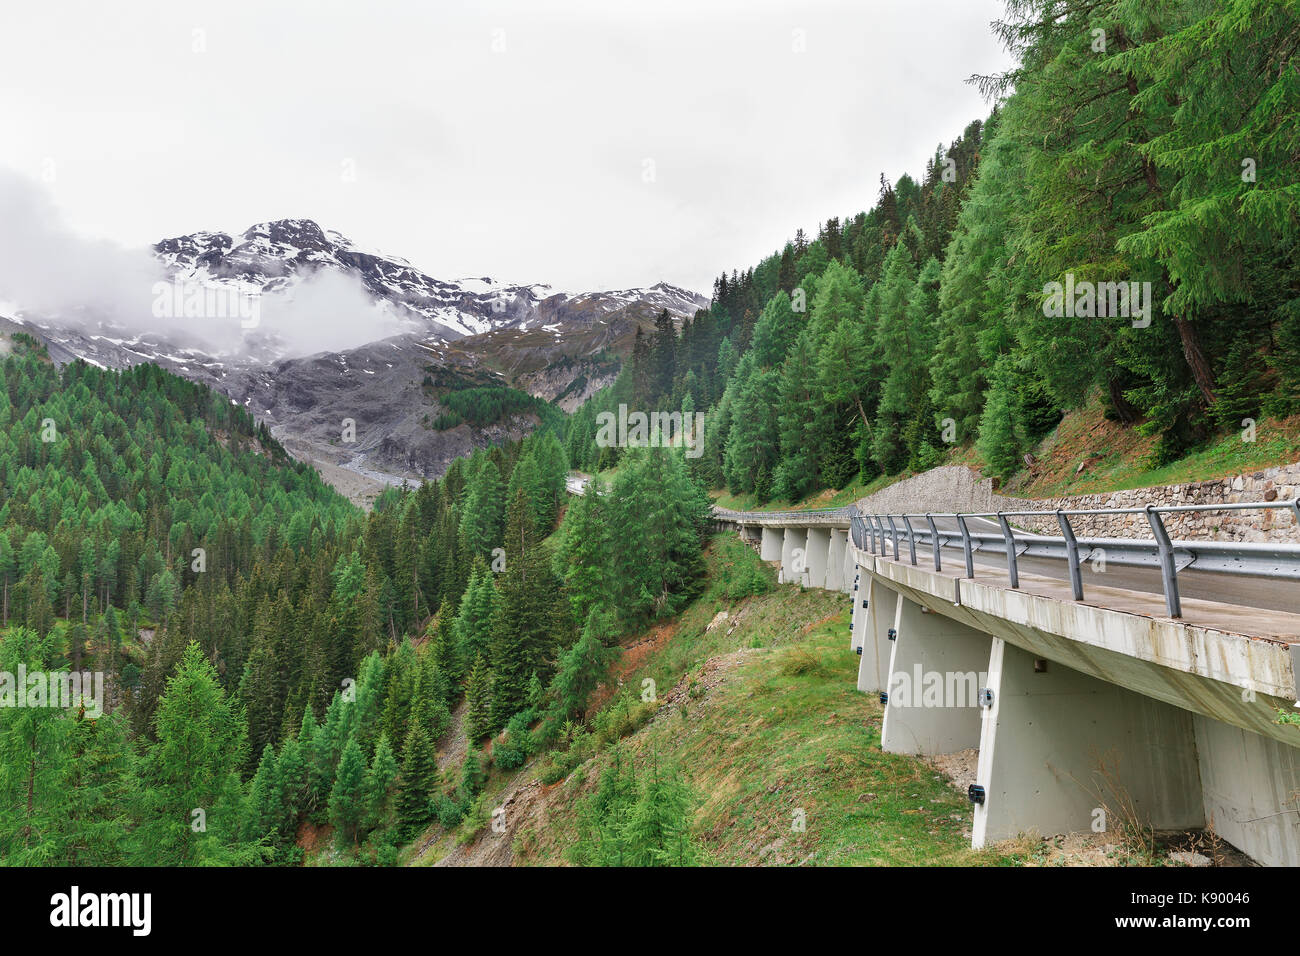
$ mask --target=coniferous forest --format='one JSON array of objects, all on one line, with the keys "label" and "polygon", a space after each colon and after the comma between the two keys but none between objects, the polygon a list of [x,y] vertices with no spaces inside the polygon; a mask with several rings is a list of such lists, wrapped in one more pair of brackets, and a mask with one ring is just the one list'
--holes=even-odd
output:
[{"label": "coniferous forest", "polygon": [[391,489],[368,516],[329,489],[310,468],[294,462],[246,413],[212,391],[146,365],[118,374],[75,362],[58,371],[33,340],[24,340],[0,367],[0,421],[5,501],[0,510],[0,583],[4,594],[0,670],[12,674],[86,669],[106,673],[103,715],[78,709],[0,707],[0,857],[10,864],[292,864],[302,857],[295,840],[302,825],[329,826],[358,862],[392,863],[399,848],[436,820],[450,827],[476,807],[485,759],[472,750],[455,779],[438,768],[434,747],[463,701],[471,745],[505,731],[492,753],[493,765],[509,770],[559,737],[584,710],[622,632],[674,612],[697,584],[709,502],[677,454],[634,454],[614,491],[580,499],[557,528],[568,466],[560,440],[551,430],[456,461],[442,479],[405,492]]}]

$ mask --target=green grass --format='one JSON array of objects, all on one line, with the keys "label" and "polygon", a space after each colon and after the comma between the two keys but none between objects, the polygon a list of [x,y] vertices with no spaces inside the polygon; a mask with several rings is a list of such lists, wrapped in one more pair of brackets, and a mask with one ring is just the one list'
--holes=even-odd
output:
[{"label": "green grass", "polygon": [[[734,536],[719,535],[710,544],[710,582],[705,592],[680,616],[675,633],[639,669],[622,675],[624,686],[640,687],[642,677],[654,677],[661,701],[678,691],[652,722],[624,741],[625,752],[643,769],[653,759],[677,764],[700,799],[693,824],[708,862],[715,864],[926,865],[1002,865],[1012,860],[999,852],[969,850],[970,809],[967,801],[922,760],[880,751],[881,708],[876,698],[856,691],[857,658],[848,647],[846,602],[843,595],[772,583],[769,592],[734,602],[726,596],[732,581],[749,576],[748,561],[770,576],[771,570]],[[545,828],[524,830],[516,837],[517,862],[551,864],[563,862],[563,849],[574,839],[576,805],[594,785],[610,755],[608,749],[576,769],[550,797]],[[711,630],[706,627],[722,609],[730,615]],[[795,827],[801,810],[804,827]]]},{"label": "green grass", "polygon": [[843,507],[909,476],[909,471],[892,476],[879,476],[866,483],[859,482],[838,490],[831,489],[814,492],[796,501],[776,500],[760,503],[753,494],[731,494],[725,491],[714,490],[711,494],[714,504],[721,508],[740,511],[761,511],[806,510]]},{"label": "green grass", "polygon": [[1078,494],[1114,491],[1143,487],[1189,483],[1254,471],[1300,460],[1300,429],[1294,419],[1280,421],[1261,419],[1256,428],[1256,441],[1243,441],[1241,430],[1234,430],[1214,440],[1205,448],[1164,466],[1150,467],[1143,461],[1112,452],[1094,460],[1087,471],[1077,478],[1035,489],[1039,495]]}]

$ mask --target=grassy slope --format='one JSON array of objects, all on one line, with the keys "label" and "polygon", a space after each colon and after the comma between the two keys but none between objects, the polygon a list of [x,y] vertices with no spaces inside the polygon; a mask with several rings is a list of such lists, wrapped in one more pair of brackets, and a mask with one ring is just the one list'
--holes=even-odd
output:
[{"label": "grassy slope", "polygon": [[842,489],[827,489],[812,493],[797,501],[776,500],[759,504],[753,494],[731,494],[725,491],[713,491],[714,504],[722,508],[741,511],[770,511],[830,508],[848,505],[908,476],[904,474],[877,477],[870,482],[854,484]]},{"label": "grassy slope", "polygon": [[[708,860],[717,864],[897,865],[999,863],[1000,856],[969,851],[969,805],[922,761],[879,751],[880,706],[875,698],[856,692],[856,657],[846,650],[844,615],[836,615],[776,646],[740,650],[711,660],[690,675],[686,694],[663,708],[655,720],[624,743],[642,773],[653,759],[678,765],[700,798],[694,824]],[[609,754],[591,760],[557,788],[547,827],[521,833],[515,845],[521,862],[549,864],[563,862],[563,849],[573,838],[578,798],[591,790]],[[823,611],[817,596],[784,597],[790,613]],[[793,830],[797,810],[804,811],[805,831]]]},{"label": "grassy slope", "polygon": [[[625,686],[640,687],[643,677],[655,679],[661,704],[651,720],[620,743],[641,770],[653,760],[677,764],[699,797],[694,824],[707,861],[718,864],[1002,864],[1013,860],[999,852],[975,853],[969,849],[970,805],[923,761],[879,751],[881,708],[876,698],[855,690],[857,658],[848,648],[847,603],[843,595],[785,585],[756,596],[731,601],[725,594],[740,565],[758,566],[757,556],[734,536],[718,535],[710,544],[708,589],[679,618],[629,642],[614,675]],[[536,785],[546,759],[536,758],[516,775],[492,774],[487,806],[529,787],[540,798],[508,837],[515,864],[560,864],[574,838],[579,801],[594,789],[602,768],[613,758],[608,746],[550,787]],[[454,852],[462,834],[429,833],[415,864],[427,864]],[[474,844],[483,850],[467,858],[475,862],[503,862],[490,832],[481,832]],[[803,809],[807,829],[798,833],[792,826],[797,809]],[[729,616],[709,629],[720,610]]]},{"label": "grassy slope", "polygon": [[[1067,415],[1036,449],[1037,463],[1014,477],[1005,490],[1010,494],[1037,497],[1080,494],[1174,484],[1219,478],[1300,460],[1300,415],[1280,420],[1264,418],[1257,420],[1254,442],[1243,441],[1243,431],[1232,429],[1210,441],[1206,447],[1165,466],[1151,467],[1145,462],[1154,445],[1154,440],[1141,437],[1136,431],[1105,419],[1100,402],[1095,399],[1083,408]],[[1086,466],[1080,474],[1077,467],[1086,461]]]}]

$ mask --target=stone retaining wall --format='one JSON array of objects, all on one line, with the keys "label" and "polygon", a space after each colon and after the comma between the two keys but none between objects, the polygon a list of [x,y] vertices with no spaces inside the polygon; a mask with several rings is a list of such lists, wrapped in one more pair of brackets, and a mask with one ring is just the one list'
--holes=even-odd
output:
[{"label": "stone retaining wall", "polygon": [[[972,512],[1143,507],[1147,506],[1287,501],[1295,499],[1300,488],[1300,462],[1250,473],[1193,483],[1044,499],[1014,498],[994,493],[992,481],[963,466],[945,466],[908,478],[856,502],[862,510],[879,513]],[[1166,528],[1173,539],[1300,543],[1295,514],[1289,509],[1195,513],[1164,516]],[[1151,528],[1144,514],[1070,519],[1077,536],[1086,537],[1151,538]],[[1039,533],[1059,535],[1059,527],[1055,517],[1021,518],[1013,524]]]}]

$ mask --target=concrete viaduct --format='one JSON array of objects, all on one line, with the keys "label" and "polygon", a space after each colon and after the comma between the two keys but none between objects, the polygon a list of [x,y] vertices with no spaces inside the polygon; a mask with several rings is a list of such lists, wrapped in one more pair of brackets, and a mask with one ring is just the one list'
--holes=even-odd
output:
[{"label": "concrete viaduct", "polygon": [[[968,791],[973,807],[972,843],[975,848],[1029,831],[1046,836],[1078,831],[1113,831],[1137,824],[1157,831],[1207,828],[1263,865],[1300,865],[1300,727],[1280,715],[1299,715],[1296,649],[1300,649],[1300,613],[1290,609],[1300,589],[1288,556],[1208,552],[1226,545],[1150,541],[1158,567],[1135,557],[1103,574],[1088,573],[1085,589],[1077,551],[1112,542],[1123,561],[1122,541],[1078,541],[1068,533],[1059,540],[1024,534],[1018,539],[1001,516],[978,527],[1006,528],[1006,548],[998,535],[972,533],[966,519],[941,530],[927,515],[932,534],[907,537],[854,507],[822,512],[713,512],[719,528],[734,529],[769,562],[778,562],[782,581],[844,592],[852,601],[850,649],[860,655],[857,689],[879,696],[884,705],[882,748],[887,752],[932,756],[978,748],[977,778]],[[1184,597],[1162,593],[1160,571],[1182,583]],[[1069,560],[1053,557],[1068,536]],[[1246,576],[1199,569],[1223,567]]]}]

